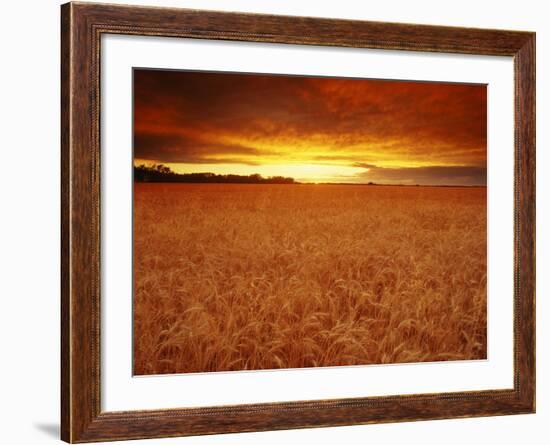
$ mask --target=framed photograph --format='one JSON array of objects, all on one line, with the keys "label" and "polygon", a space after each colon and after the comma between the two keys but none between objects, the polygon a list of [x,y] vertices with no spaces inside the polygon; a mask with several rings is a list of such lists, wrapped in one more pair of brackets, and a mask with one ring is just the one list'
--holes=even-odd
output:
[{"label": "framed photograph", "polygon": [[62,8],[62,179],[62,439],[70,443],[527,413],[535,412],[535,34],[528,32],[461,28],[67,2]]}]

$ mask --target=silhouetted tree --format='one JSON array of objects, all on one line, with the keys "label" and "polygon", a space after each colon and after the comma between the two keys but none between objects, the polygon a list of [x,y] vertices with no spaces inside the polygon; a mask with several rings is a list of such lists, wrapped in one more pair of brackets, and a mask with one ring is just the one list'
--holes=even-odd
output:
[{"label": "silhouetted tree", "polygon": [[140,165],[134,167],[134,182],[170,182],[193,183],[235,183],[258,184],[296,184],[295,178],[278,176],[264,178],[259,174],[252,174],[247,176],[231,174],[225,175],[220,175],[209,172],[179,174],[174,172],[168,167],[162,164],[155,164],[151,166]]}]

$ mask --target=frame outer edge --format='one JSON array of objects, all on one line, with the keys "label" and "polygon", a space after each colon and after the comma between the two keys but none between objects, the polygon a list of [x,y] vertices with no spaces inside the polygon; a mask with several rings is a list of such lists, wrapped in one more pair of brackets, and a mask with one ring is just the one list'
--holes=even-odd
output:
[{"label": "frame outer edge", "polygon": [[[61,438],[69,443],[253,431],[495,415],[534,412],[535,406],[535,294],[534,218],[535,214],[535,33],[425,26],[227,13],[169,8],[153,8],[87,3],[68,3],[61,6],[61,304]],[[515,129],[517,158],[514,171],[518,198],[516,216],[516,276],[520,277],[515,304],[516,364],[514,390],[456,394],[444,393],[382,399],[379,403],[336,399],[319,403],[315,401],[275,404],[270,408],[241,405],[231,408],[169,410],[120,413],[101,413],[99,385],[99,236],[99,142],[96,128],[99,109],[99,86],[98,71],[100,34],[118,27],[122,20],[124,24],[120,33],[257,41],[400,49],[413,38],[416,45],[412,50],[514,56],[516,114]],[[338,36],[314,40],[293,36],[301,29],[312,29],[314,36],[336,29]],[[437,38],[449,31],[462,38],[449,50],[442,49]],[[380,33],[386,25],[395,34],[395,41]],[[274,32],[270,35],[255,31],[265,26]],[[231,29],[240,29],[241,25],[249,31],[237,34]]]},{"label": "frame outer edge", "polygon": [[520,397],[528,412],[534,413],[536,409],[536,257],[536,162],[536,33],[531,33],[523,46],[515,55],[516,73],[516,106],[519,111],[516,126],[519,156],[516,170],[519,199],[517,214],[519,218],[517,234],[519,235],[516,270],[520,285],[519,290],[520,301],[516,303],[519,317],[518,324],[518,334],[521,345],[519,349],[519,381]]},{"label": "frame outer edge", "polygon": [[99,381],[96,365],[100,362],[95,343],[99,341],[99,332],[96,325],[98,320],[99,294],[95,263],[99,263],[99,234],[98,211],[92,198],[99,195],[96,159],[94,155],[94,140],[91,130],[89,114],[93,104],[91,74],[92,67],[89,55],[92,47],[93,37],[89,26],[90,18],[85,8],[78,4],[66,3],[61,6],[61,173],[61,293],[61,439],[70,443],[81,442],[92,422],[99,414]]},{"label": "frame outer edge", "polygon": [[70,114],[71,106],[71,46],[72,40],[70,36],[71,4],[62,4],[61,9],[61,45],[60,49],[61,55],[61,95],[60,99],[61,113],[61,169],[61,182],[60,186],[61,192],[61,262],[60,266],[61,270],[61,356],[60,415],[60,439],[67,442],[71,441],[71,409],[70,366],[71,362],[70,355],[71,332],[70,327],[70,233],[70,164],[71,122]]}]

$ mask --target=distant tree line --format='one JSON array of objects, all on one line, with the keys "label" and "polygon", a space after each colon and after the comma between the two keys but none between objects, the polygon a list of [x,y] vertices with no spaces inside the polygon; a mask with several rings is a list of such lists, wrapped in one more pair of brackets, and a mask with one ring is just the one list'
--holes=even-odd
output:
[{"label": "distant tree line", "polygon": [[200,173],[186,173],[182,174],[173,172],[170,168],[162,164],[157,164],[150,166],[142,165],[134,166],[134,181],[138,182],[195,183],[230,183],[253,184],[297,184],[293,177],[273,176],[265,178],[259,174],[245,175],[234,175],[236,174],[221,175],[208,172]]}]

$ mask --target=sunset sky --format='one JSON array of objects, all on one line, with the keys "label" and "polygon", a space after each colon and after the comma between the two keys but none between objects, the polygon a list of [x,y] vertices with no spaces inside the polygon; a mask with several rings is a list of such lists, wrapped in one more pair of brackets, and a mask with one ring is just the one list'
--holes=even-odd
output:
[{"label": "sunset sky", "polygon": [[180,173],[201,172],[247,175],[257,173],[263,176],[289,176],[301,182],[318,182],[453,185],[486,185],[487,97],[485,85],[311,77],[174,71],[134,69],[134,165],[161,163]]}]

